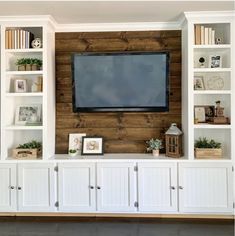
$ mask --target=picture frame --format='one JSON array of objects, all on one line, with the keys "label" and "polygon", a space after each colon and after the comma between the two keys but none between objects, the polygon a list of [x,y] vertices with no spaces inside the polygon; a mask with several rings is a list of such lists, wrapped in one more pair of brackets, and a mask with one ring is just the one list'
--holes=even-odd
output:
[{"label": "picture frame", "polygon": [[222,66],[222,56],[220,55],[211,55],[209,58],[209,68],[221,68]]},{"label": "picture frame", "polygon": [[27,80],[25,79],[15,79],[14,82],[14,92],[17,93],[26,93],[27,91]]},{"label": "picture frame", "polygon": [[203,76],[194,76],[194,90],[205,90],[204,80]]},{"label": "picture frame", "polygon": [[82,146],[82,137],[86,136],[86,133],[73,133],[69,134],[69,150],[67,151],[72,150],[76,150],[77,152],[81,152]]},{"label": "picture frame", "polygon": [[27,105],[23,104],[25,105],[19,105],[16,107],[15,120],[15,125],[41,125],[41,105],[39,104],[31,104]]},{"label": "picture frame", "polygon": [[225,86],[224,78],[220,77],[222,76],[216,75],[214,75],[209,77],[206,79],[206,83],[204,80],[205,88],[207,90],[223,90]]},{"label": "picture frame", "polygon": [[197,122],[194,123],[208,123],[212,122],[214,117],[215,117],[215,106],[207,105],[203,105],[201,106],[195,106],[194,109],[194,117]]},{"label": "picture frame", "polygon": [[83,136],[82,139],[82,146],[81,155],[103,155],[104,150],[103,152],[104,147],[103,142],[103,137],[89,136]]}]

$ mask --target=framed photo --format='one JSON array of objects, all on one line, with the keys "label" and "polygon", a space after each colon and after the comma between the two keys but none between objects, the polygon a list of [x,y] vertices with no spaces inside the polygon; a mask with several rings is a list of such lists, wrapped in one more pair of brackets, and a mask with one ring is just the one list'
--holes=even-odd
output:
[{"label": "framed photo", "polygon": [[203,76],[194,76],[194,90],[204,90],[205,89]]},{"label": "framed photo", "polygon": [[86,134],[84,133],[73,133],[69,134],[69,150],[72,150],[70,149],[74,150],[81,151],[82,145],[82,137],[86,136]]},{"label": "framed photo", "polygon": [[85,136],[87,137],[82,137],[82,150],[81,155],[103,155],[103,138],[101,137],[93,137]]},{"label": "framed photo", "polygon": [[195,123],[204,123],[206,122],[205,107],[203,106],[195,106],[194,109],[194,117],[196,121]]},{"label": "framed photo", "polygon": [[213,55],[209,57],[209,68],[221,68],[222,66],[222,59],[221,55]]},{"label": "framed photo", "polygon": [[41,105],[39,104],[34,105],[30,104],[31,105],[21,105],[17,106],[16,110],[15,119],[15,124],[18,125],[39,125],[41,124]]},{"label": "framed photo", "polygon": [[205,106],[205,110],[206,122],[211,122],[215,116],[215,106]]},{"label": "framed photo", "polygon": [[207,90],[223,90],[225,85],[224,80],[222,77],[215,75],[210,77],[209,76],[206,80],[205,87]]},{"label": "framed photo", "polygon": [[27,92],[27,83],[26,79],[15,79],[14,84],[14,92],[19,93],[23,93]]}]

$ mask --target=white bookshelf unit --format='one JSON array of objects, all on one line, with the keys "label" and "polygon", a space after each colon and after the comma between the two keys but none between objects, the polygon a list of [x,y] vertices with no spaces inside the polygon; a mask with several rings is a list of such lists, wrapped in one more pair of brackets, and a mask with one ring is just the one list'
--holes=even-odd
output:
[{"label": "white bookshelf unit", "polygon": [[[190,160],[196,160],[194,153],[194,143],[196,139],[205,137],[222,143],[222,160],[234,160],[234,149],[233,145],[234,139],[234,97],[235,91],[234,68],[234,14],[223,14],[223,12],[217,12],[211,13],[205,12],[197,13],[191,12],[185,14],[186,20],[183,26],[183,50],[183,76],[182,81],[183,85],[182,96],[183,106],[183,120],[182,124],[185,132],[185,143],[187,143],[186,154]],[[224,116],[229,118],[227,123],[216,124],[208,120],[203,123],[199,122],[195,119],[195,106],[215,106],[215,101],[221,101],[221,105],[224,109]],[[204,33],[204,28],[210,28],[215,31],[215,35],[209,44],[205,44],[205,37],[208,37]],[[219,56],[220,60],[218,65],[213,65],[214,61],[210,59],[215,56]],[[200,58],[204,58],[204,63],[199,61]],[[196,83],[198,80],[203,82],[198,85]],[[196,27],[202,30],[197,32]],[[216,39],[220,39],[218,44]]]},{"label": "white bookshelf unit", "polygon": [[[55,137],[55,87],[54,83],[55,79],[54,38],[54,29],[49,16],[43,16],[36,18],[21,18],[17,19],[9,17],[2,22],[0,18],[1,32],[1,53],[2,57],[1,66],[1,113],[3,114],[1,117],[1,160],[12,160],[12,149],[17,147],[19,145],[34,140],[42,142],[42,156],[38,159],[45,160],[54,155]],[[38,126],[22,125],[16,125],[15,123],[16,111],[17,107],[23,105],[41,105],[41,122]],[[32,48],[29,41],[27,47],[21,45],[23,36],[18,33],[14,40],[10,40],[8,35],[5,33],[10,30],[14,32],[19,32],[23,30],[27,31],[33,34],[35,38],[41,38],[42,42],[42,48]],[[16,63],[19,58],[34,58],[41,59],[43,64],[41,70],[19,71],[17,68]],[[22,79],[26,80],[27,88],[25,92],[19,92],[15,91],[15,80]],[[32,90],[32,86],[40,75],[42,82],[42,89],[37,92]],[[9,41],[15,42],[14,45],[9,46]]]}]

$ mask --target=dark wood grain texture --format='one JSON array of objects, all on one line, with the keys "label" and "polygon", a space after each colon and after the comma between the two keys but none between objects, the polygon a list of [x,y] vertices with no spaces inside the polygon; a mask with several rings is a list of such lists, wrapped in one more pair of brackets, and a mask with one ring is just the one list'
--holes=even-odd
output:
[{"label": "dark wood grain texture", "polygon": [[[145,141],[151,138],[163,138],[165,130],[169,127],[172,122],[175,122],[181,126],[181,31],[151,31],[129,32],[101,32],[79,33],[56,33],[56,86],[57,90],[56,97],[56,153],[67,153],[69,133],[87,133],[87,135],[94,135],[103,136],[105,141],[105,152],[110,153],[143,153],[146,149]],[[169,97],[170,108],[169,112],[159,113],[148,112],[120,113],[72,113],[72,104],[71,53],[78,52],[110,52],[112,51],[170,51],[170,99]]]}]

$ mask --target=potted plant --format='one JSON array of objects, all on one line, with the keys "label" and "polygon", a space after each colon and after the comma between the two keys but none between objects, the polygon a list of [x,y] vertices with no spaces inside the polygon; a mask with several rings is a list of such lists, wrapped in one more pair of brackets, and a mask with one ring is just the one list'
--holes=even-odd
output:
[{"label": "potted plant", "polygon": [[39,70],[40,70],[40,69],[42,65],[42,60],[37,58],[33,58],[32,57],[31,62],[32,71]]},{"label": "potted plant", "polygon": [[200,159],[201,158],[221,158],[222,154],[222,152],[221,143],[219,142],[214,141],[213,139],[209,140],[205,137],[201,138],[201,136],[199,139],[195,140],[194,149],[195,147],[195,157]]},{"label": "potted plant", "polygon": [[162,141],[159,139],[152,139],[154,138],[150,139],[151,140],[147,141],[146,140],[147,146],[148,144],[147,151],[152,151],[153,156],[159,156],[159,151],[162,147]]},{"label": "potted plant", "polygon": [[25,62],[26,66],[25,64],[26,71],[31,71],[32,70],[31,65],[31,58],[25,58]]},{"label": "potted plant", "polygon": [[39,157],[37,156],[40,156],[42,152],[42,143],[34,140],[31,141],[27,143],[21,144],[15,149],[13,149],[13,157],[18,159],[23,158],[35,159]]},{"label": "potted plant", "polygon": [[18,70],[19,71],[25,71],[26,69],[26,59],[25,58],[21,58],[19,59],[18,59],[16,63]]},{"label": "potted plant", "polygon": [[73,157],[77,155],[78,154],[78,150],[76,149],[69,149],[69,156]]}]

